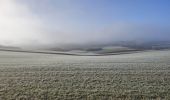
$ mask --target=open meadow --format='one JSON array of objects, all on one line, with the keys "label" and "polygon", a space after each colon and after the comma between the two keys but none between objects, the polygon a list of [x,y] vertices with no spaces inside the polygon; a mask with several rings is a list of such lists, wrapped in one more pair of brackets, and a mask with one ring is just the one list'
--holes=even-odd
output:
[{"label": "open meadow", "polygon": [[66,100],[64,99],[71,100],[169,100],[170,98],[170,51],[150,51],[137,53],[117,55],[97,56],[83,56],[63,55],[32,53],[16,52],[0,51],[0,100]]}]

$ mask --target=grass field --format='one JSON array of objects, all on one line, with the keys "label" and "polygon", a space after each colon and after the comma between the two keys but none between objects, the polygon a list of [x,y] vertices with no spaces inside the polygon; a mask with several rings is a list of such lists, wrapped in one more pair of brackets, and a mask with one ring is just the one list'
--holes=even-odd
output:
[{"label": "grass field", "polygon": [[170,98],[170,51],[151,51],[138,53],[117,55],[103,56],[82,56],[60,55],[46,54],[30,53],[10,52],[4,51],[0,51],[0,100],[66,100],[64,99],[71,100],[169,100]]}]

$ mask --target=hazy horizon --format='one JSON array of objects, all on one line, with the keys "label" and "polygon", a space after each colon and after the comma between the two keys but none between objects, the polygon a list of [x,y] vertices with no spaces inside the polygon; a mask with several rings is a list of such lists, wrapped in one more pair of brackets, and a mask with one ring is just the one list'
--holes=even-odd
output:
[{"label": "hazy horizon", "polygon": [[42,46],[46,45],[53,46],[59,46],[65,44],[77,44],[81,45],[86,44],[104,44],[111,43],[117,41],[170,41],[170,6],[169,8],[170,0],[137,0],[127,0],[129,1],[121,0],[0,0],[0,45],[15,46],[20,46],[18,47],[27,46]]}]

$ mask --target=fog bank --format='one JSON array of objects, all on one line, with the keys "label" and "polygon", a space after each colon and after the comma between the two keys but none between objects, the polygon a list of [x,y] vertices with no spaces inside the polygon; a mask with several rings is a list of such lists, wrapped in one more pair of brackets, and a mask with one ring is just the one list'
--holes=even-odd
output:
[{"label": "fog bank", "polygon": [[[59,23],[53,23],[49,21],[49,23],[47,23],[48,17],[46,20],[36,13],[27,5],[24,3],[18,1],[20,0],[1,0],[0,3],[0,45],[15,46],[24,47],[28,46],[31,47],[42,46],[52,46],[56,47],[60,45],[67,44],[77,44],[81,45],[90,43],[95,44],[102,44],[114,42],[119,41],[155,41],[170,40],[170,31],[169,26],[160,24],[159,23],[141,22],[122,21],[117,20],[103,26],[101,25],[100,27],[92,22],[88,24],[95,24],[93,26],[89,28],[88,26],[84,25],[84,23],[79,24],[75,24],[66,20],[63,18],[57,19],[49,19],[54,21]],[[67,12],[58,11],[57,14],[59,15]],[[57,13],[55,11],[53,12],[49,12],[52,13]],[[64,21],[59,21],[59,20],[63,20]]]}]

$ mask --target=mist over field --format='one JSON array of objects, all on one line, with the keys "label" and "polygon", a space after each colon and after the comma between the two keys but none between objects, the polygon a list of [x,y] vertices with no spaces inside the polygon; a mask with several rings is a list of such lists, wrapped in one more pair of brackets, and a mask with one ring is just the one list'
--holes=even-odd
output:
[{"label": "mist over field", "polygon": [[[170,41],[170,32],[169,16],[168,11],[169,13],[168,5],[163,1],[164,6],[159,6],[155,2],[152,6],[146,5],[146,6],[138,0],[137,4],[129,3],[128,2],[129,6],[126,5],[126,0],[124,3],[120,2],[112,2],[109,4],[101,3],[105,0],[97,1],[95,0],[88,4],[88,1],[83,1],[82,3],[78,0],[62,1],[58,1],[48,0],[50,1],[42,0],[28,0],[30,1],[22,0],[0,0],[0,45],[10,46],[25,47],[42,47],[44,46],[55,47],[63,45],[70,45],[77,44],[82,46],[85,44],[106,44],[113,43],[119,41],[138,41],[142,42],[153,41]],[[149,4],[153,3],[150,1],[145,1]],[[141,4],[143,6],[138,6]],[[135,8],[138,7],[138,10]]]},{"label": "mist over field", "polygon": [[0,100],[169,100],[170,96],[170,5],[170,0],[0,0]]}]

